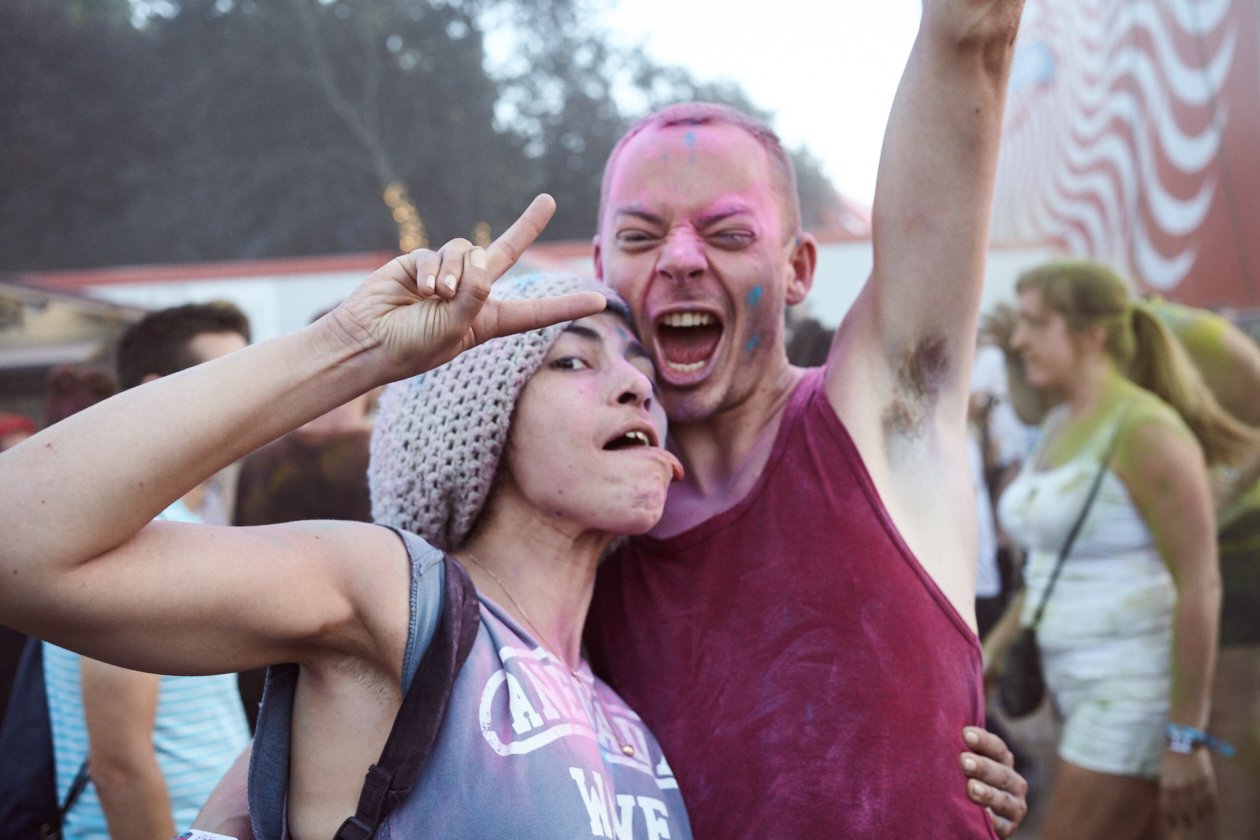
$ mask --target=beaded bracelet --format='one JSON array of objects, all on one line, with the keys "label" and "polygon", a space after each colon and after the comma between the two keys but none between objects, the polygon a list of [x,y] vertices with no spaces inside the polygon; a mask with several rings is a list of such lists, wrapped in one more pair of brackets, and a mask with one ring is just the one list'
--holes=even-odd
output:
[{"label": "beaded bracelet", "polygon": [[1169,722],[1166,726],[1165,731],[1168,743],[1167,747],[1169,751],[1181,754],[1191,754],[1197,746],[1201,745],[1226,757],[1233,755],[1235,750],[1231,744],[1201,729]]}]

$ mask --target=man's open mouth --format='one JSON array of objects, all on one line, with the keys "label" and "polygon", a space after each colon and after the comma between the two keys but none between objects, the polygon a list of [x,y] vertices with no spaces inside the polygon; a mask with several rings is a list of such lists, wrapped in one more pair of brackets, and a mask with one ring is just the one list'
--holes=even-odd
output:
[{"label": "man's open mouth", "polygon": [[673,312],[660,317],[656,324],[656,336],[661,358],[666,368],[675,373],[687,374],[701,370],[714,354],[721,339],[723,328],[720,322],[714,315],[704,312]]}]

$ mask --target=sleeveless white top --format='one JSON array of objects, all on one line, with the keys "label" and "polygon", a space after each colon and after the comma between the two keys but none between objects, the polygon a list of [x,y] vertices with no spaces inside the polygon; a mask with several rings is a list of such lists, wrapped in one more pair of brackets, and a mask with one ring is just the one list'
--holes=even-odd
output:
[{"label": "sleeveless white top", "polygon": [[[1157,663],[1135,661],[1138,649],[1163,648],[1166,663],[1176,595],[1171,574],[1156,549],[1152,534],[1134,505],[1124,482],[1109,468],[1105,468],[1099,489],[1054,586],[1037,631],[1043,655],[1069,655],[1078,676],[1114,676],[1134,669],[1146,673]],[[1038,469],[1042,445],[1002,496],[999,509],[1003,527],[1030,551],[1025,573],[1027,590],[1021,624],[1029,626],[1047,587],[1061,547],[1085,503],[1090,487],[1109,448],[1122,414],[1118,410],[1086,445],[1067,462],[1054,468]],[[1047,418],[1044,442],[1062,422],[1066,409],[1058,406]],[[1089,656],[1105,646],[1111,655]]]}]

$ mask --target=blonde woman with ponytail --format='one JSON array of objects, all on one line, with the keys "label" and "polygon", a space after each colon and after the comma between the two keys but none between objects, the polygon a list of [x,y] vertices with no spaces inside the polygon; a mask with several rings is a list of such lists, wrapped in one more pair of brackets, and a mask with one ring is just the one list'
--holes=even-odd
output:
[{"label": "blonde woman with ponytail", "polygon": [[[1000,501],[1001,524],[1029,550],[1025,590],[985,642],[986,661],[992,669],[1022,625],[1031,624],[1069,530],[1089,505],[1036,627],[1048,688],[1063,721],[1058,764],[1042,840],[1119,840],[1173,836],[1212,838],[1216,834],[1215,784],[1209,750],[1216,742],[1206,733],[1221,593],[1208,465],[1236,462],[1257,444],[1252,431],[1220,408],[1179,344],[1150,309],[1131,297],[1123,280],[1106,266],[1089,262],[1055,262],[1025,273],[1018,282],[1018,321],[1011,339],[1029,385],[1056,396],[1060,402],[1047,414],[1038,447]],[[1092,502],[1087,501],[1096,476],[1101,481]]]}]

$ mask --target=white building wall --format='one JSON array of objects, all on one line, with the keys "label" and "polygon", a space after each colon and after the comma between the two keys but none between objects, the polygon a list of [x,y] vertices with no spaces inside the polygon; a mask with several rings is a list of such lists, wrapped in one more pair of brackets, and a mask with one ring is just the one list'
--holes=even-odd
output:
[{"label": "white building wall", "polygon": [[245,278],[209,278],[185,281],[167,281],[155,283],[114,284],[93,286],[88,290],[90,294],[114,302],[156,309],[191,303],[226,300],[239,306],[249,317],[255,342],[293,331],[307,324],[313,315],[336,304],[351,292],[368,273],[356,271],[302,275],[264,276]]},{"label": "white building wall", "polygon": [[[813,288],[803,305],[808,314],[827,327],[832,328],[837,326],[858,295],[872,268],[872,255],[870,242],[821,245]],[[1014,302],[1014,286],[1019,274],[1032,267],[1055,258],[1056,252],[1048,248],[1006,249],[991,251],[987,257],[985,281],[981,307],[984,312],[1000,301]]]},{"label": "white building wall", "polygon": [[[357,270],[308,274],[219,278],[209,277],[195,280],[97,285],[88,288],[89,294],[113,302],[154,309],[194,302],[229,300],[243,309],[250,318],[256,342],[304,327],[313,315],[341,301],[372,269]],[[850,243],[831,243],[820,246],[814,286],[803,307],[826,327],[835,328],[853,303],[872,268],[870,242]],[[1001,300],[1014,300],[1014,282],[1021,271],[1055,257],[1055,252],[1047,248],[995,250],[989,254],[982,308],[986,309]],[[548,260],[545,265],[552,270],[591,271],[589,260],[585,257],[562,261]],[[534,270],[528,253],[517,270]]]}]

